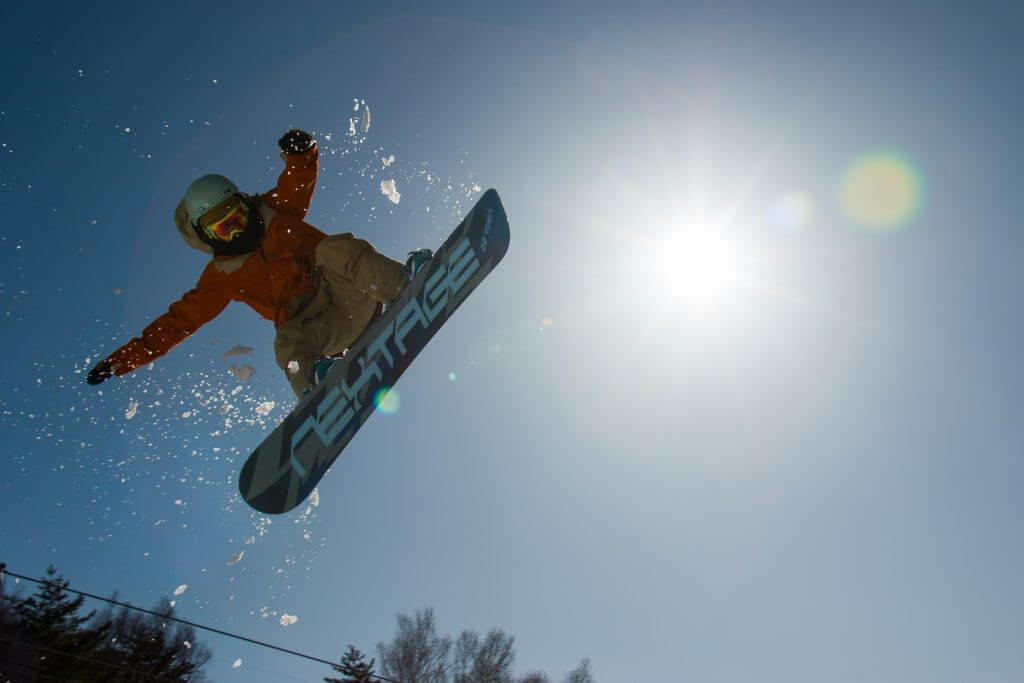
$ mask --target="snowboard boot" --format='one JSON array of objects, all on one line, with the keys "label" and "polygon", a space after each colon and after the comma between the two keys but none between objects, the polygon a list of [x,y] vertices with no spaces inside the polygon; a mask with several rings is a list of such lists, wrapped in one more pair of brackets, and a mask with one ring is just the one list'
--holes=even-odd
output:
[{"label": "snowboard boot", "polygon": [[429,262],[433,255],[432,250],[424,248],[409,252],[409,257],[406,262],[404,268],[407,283],[412,281],[417,273],[421,270],[424,265]]},{"label": "snowboard boot", "polygon": [[316,386],[323,380],[334,365],[342,359],[342,356],[338,356],[328,357],[320,359],[314,364],[313,373],[313,379],[312,386]]},{"label": "snowboard boot", "polygon": [[303,392],[303,397],[307,396],[326,376],[332,367],[338,362],[342,360],[343,355],[322,358],[316,361],[313,368],[310,384]]}]

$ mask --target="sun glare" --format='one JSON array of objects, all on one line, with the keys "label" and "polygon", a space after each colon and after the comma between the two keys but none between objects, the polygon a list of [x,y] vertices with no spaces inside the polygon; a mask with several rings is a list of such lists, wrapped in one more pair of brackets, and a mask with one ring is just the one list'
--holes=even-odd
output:
[{"label": "sun glare", "polygon": [[683,235],[672,242],[672,246],[660,252],[655,265],[655,275],[658,285],[673,298],[681,299],[696,309],[708,309],[721,303],[734,287],[740,275],[742,266],[739,254],[734,244],[717,235],[699,234]]}]

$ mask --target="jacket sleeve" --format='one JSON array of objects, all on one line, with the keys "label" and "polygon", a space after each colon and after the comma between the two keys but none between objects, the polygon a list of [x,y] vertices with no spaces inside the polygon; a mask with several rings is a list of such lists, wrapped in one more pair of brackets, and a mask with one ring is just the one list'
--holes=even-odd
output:
[{"label": "jacket sleeve", "polygon": [[285,167],[280,176],[276,187],[263,195],[263,200],[275,210],[293,215],[303,220],[310,205],[318,174],[318,151],[315,143],[308,151],[298,154],[285,154]]},{"label": "jacket sleeve", "polygon": [[170,306],[168,311],[151,322],[143,331],[141,336],[133,339],[108,357],[116,375],[123,375],[163,355],[225,309],[231,299],[223,289],[209,286],[201,277],[199,283],[179,300]]}]

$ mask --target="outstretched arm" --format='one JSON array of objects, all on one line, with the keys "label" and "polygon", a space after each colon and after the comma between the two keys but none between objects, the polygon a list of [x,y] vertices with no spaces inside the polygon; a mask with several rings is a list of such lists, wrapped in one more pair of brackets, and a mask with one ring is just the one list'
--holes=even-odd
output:
[{"label": "outstretched arm", "polygon": [[311,202],[318,174],[318,152],[315,141],[310,134],[300,130],[294,129],[287,132],[278,142],[282,151],[281,156],[285,163],[285,167],[280,176],[276,187],[263,195],[262,199],[277,211],[293,214],[301,219],[305,217]]},{"label": "outstretched arm", "polygon": [[203,287],[202,278],[199,284],[171,306],[167,312],[156,319],[144,329],[141,336],[133,339],[96,366],[88,375],[87,380],[90,384],[98,384],[113,375],[123,375],[165,354],[172,348],[222,312],[231,299],[220,289]]}]

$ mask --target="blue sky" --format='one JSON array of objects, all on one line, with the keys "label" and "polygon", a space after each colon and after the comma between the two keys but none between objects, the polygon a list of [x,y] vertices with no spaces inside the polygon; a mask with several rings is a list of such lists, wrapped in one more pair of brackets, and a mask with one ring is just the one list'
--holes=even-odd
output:
[{"label": "blue sky", "polygon": [[[148,605],[186,584],[176,604],[181,616],[331,659],[351,643],[368,653],[393,634],[395,614],[433,605],[444,632],[501,627],[516,637],[518,672],[544,669],[556,679],[587,656],[599,681],[1015,681],[1024,676],[1022,443],[1017,290],[1024,249],[1016,187],[1022,171],[1021,10],[1011,3],[629,3],[452,3],[400,4],[236,4],[87,8],[8,2],[2,11],[3,97],[0,101],[0,284],[3,468],[0,557],[15,571],[39,576],[52,562],[79,587]],[[270,188],[280,168],[274,141],[292,125],[317,132],[322,172],[308,221],[328,232],[354,231],[391,255],[439,243],[484,188],[500,190],[513,231],[505,261],[451,320],[395,388],[401,407],[369,421],[320,487],[320,506],[267,521],[237,499],[235,477],[243,459],[290,406],[290,393],[272,360],[272,326],[238,303],[150,368],[92,389],[81,375],[192,286],[205,259],[179,242],[170,215],[189,181],[220,171],[253,192]],[[319,680],[318,666],[210,635],[216,681]],[[367,135],[347,135],[356,102],[373,112]],[[233,362],[257,370],[244,385],[227,371]],[[390,178],[403,196],[393,205],[379,189]],[[237,343],[254,348],[248,356],[224,357]]]}]

